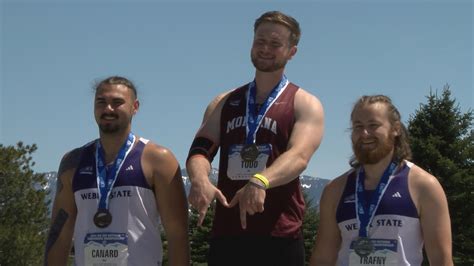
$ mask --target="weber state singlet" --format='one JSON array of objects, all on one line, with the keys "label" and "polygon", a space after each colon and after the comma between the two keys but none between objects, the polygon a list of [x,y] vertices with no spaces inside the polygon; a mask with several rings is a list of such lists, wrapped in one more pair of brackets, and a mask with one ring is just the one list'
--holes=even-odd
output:
[{"label": "weber state singlet", "polygon": [[94,224],[93,219],[99,205],[99,194],[97,186],[97,180],[94,142],[85,145],[80,162],[73,177],[73,189],[77,210],[77,215],[74,234],[75,264],[80,266],[85,265],[162,265],[162,246],[159,227],[160,221],[154,193],[144,177],[140,161],[143,150],[148,140],[141,138],[125,159],[119,172],[109,197],[109,210],[112,216],[112,221],[110,225],[104,228],[99,228]]},{"label": "weber state singlet", "polygon": [[[276,158],[286,150],[295,120],[294,115],[294,97],[299,87],[289,82],[267,111],[257,131],[255,144],[259,147],[260,152],[259,159],[251,162],[243,162],[235,148],[246,144],[246,110],[247,106],[246,95],[249,85],[247,84],[231,92],[222,109],[220,127],[221,147],[220,151],[218,187],[229,201],[233,198],[237,190],[244,186],[252,174],[271,165]],[[295,238],[299,236],[303,218],[305,205],[298,176],[287,184],[266,190],[266,197],[264,205],[264,212],[247,216],[247,230],[242,230],[241,225],[238,205],[230,209],[222,206],[218,200],[217,202],[212,232],[213,237],[238,235],[267,236]]]},{"label": "weber state singlet", "polygon": [[375,215],[368,231],[368,236],[375,241],[374,251],[366,257],[361,257],[351,251],[351,243],[358,237],[359,227],[356,215],[355,206],[356,199],[355,196],[357,170],[352,171],[348,176],[345,188],[338,205],[336,216],[337,223],[341,232],[342,240],[341,247],[339,251],[337,265],[420,265],[423,259],[422,251],[423,241],[420,222],[417,210],[410,195],[408,185],[408,174],[413,164],[405,160],[402,167],[395,175],[390,177],[390,181],[386,189],[376,210]]}]

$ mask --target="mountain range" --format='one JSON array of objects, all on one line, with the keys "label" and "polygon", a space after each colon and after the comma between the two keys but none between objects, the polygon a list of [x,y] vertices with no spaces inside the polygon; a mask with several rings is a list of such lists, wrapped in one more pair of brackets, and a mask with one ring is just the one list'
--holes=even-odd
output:
[{"label": "mountain range", "polygon": [[[319,207],[320,198],[324,187],[330,180],[317,177],[313,177],[308,175],[300,175],[300,182],[304,192],[307,196],[310,203],[310,207]],[[48,182],[42,189],[51,190],[46,200],[50,200],[50,210],[52,206],[52,199],[54,199],[55,193],[56,182],[57,172],[52,171],[45,173],[45,177]],[[182,169],[181,172],[185,189],[187,195],[191,185],[186,169]],[[218,170],[214,168],[211,169],[210,178],[211,182],[216,183],[218,176]]]}]

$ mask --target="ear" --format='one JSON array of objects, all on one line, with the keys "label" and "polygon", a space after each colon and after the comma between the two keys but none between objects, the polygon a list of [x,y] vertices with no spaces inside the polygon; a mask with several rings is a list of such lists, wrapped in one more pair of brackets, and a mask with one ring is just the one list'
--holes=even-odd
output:
[{"label": "ear", "polygon": [[292,58],[297,52],[297,46],[295,45],[291,47],[290,50],[289,55],[289,59],[293,59]]},{"label": "ear", "polygon": [[392,131],[393,136],[397,137],[401,135],[401,125],[399,121],[395,122],[393,126],[393,131]]},{"label": "ear", "polygon": [[138,99],[136,99],[133,104],[133,115],[135,115],[138,111],[140,103]]}]

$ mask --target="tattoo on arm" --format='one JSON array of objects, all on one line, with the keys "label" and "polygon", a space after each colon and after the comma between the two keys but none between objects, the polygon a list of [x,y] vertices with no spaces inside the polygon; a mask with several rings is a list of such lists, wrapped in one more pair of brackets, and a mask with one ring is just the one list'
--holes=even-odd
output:
[{"label": "tattoo on arm", "polygon": [[67,171],[75,168],[78,164],[81,156],[82,150],[82,148],[79,148],[72,151],[65,155],[61,162],[58,170],[57,179],[56,193],[58,194],[62,189],[63,185],[62,181],[60,177]]},{"label": "tattoo on arm", "polygon": [[58,193],[63,189],[63,185],[62,181],[59,177],[59,174],[57,178],[56,189],[56,194],[60,194]]},{"label": "tattoo on arm", "polygon": [[44,261],[44,265],[48,265],[48,254],[51,248],[57,240],[69,216],[69,214],[63,209],[59,209],[58,213],[50,229],[46,245],[46,248]]},{"label": "tattoo on arm", "polygon": [[[59,237],[63,228],[67,221],[69,217],[69,215],[64,209],[60,208],[51,226],[45,248],[44,265],[48,265],[48,254],[53,245],[55,244]],[[56,192],[56,196],[61,192],[64,187],[62,177],[64,173],[77,167],[80,160],[82,153],[83,149],[82,147],[73,150],[65,155],[61,161],[58,171],[57,177]]]}]

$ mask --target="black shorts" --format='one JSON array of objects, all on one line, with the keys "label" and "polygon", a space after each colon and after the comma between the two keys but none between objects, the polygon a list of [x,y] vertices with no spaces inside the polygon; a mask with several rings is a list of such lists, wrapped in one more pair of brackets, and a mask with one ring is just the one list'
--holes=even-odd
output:
[{"label": "black shorts", "polygon": [[305,261],[304,242],[302,237],[294,239],[292,238],[285,238],[258,236],[240,236],[236,237],[227,237],[211,238],[208,258],[208,266],[284,266],[305,266]]}]

